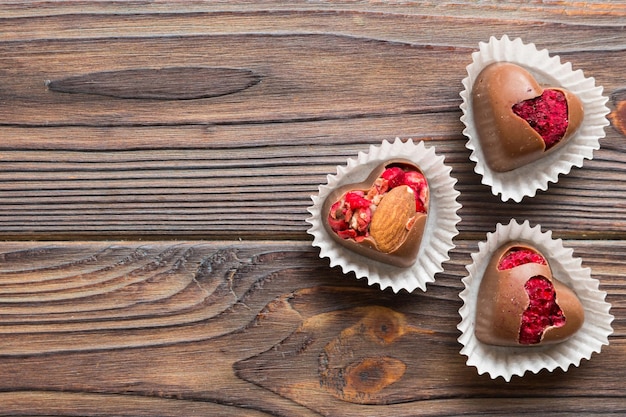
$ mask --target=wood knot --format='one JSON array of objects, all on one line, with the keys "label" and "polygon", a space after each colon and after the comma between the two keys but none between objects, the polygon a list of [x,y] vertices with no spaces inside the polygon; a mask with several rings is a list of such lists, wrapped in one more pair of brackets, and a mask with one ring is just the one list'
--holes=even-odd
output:
[{"label": "wood knot", "polygon": [[364,313],[360,320],[344,330],[324,347],[319,357],[318,366],[320,378],[320,385],[337,398],[347,401],[364,404],[376,404],[388,402],[387,396],[394,393],[386,393],[385,389],[401,379],[407,370],[407,366],[403,360],[389,355],[389,350],[399,343],[406,343],[405,334],[427,332],[409,325],[404,314],[379,306],[364,308],[359,310]]},{"label": "wood knot", "polygon": [[62,93],[75,93],[96,95],[127,99],[172,100],[190,100],[222,96],[241,92],[255,85],[261,81],[261,77],[251,70],[234,68],[210,67],[169,67],[158,69],[143,68],[96,72],[47,81],[46,85],[50,91]]},{"label": "wood knot", "polygon": [[407,366],[400,360],[389,357],[375,357],[373,358],[366,358],[351,364],[346,367],[344,376],[345,384],[343,391],[344,397],[351,398],[358,398],[365,394],[375,394],[398,380],[404,375]]},{"label": "wood knot", "polygon": [[620,133],[626,137],[626,89],[621,89],[616,91],[612,94],[612,98],[615,108],[608,116],[611,123],[614,128]]},{"label": "wood knot", "polygon": [[372,312],[364,317],[363,320],[367,324],[366,329],[368,336],[372,338],[374,342],[385,344],[390,344],[405,334],[407,330],[405,317],[400,313],[387,309],[377,310],[376,313]]}]

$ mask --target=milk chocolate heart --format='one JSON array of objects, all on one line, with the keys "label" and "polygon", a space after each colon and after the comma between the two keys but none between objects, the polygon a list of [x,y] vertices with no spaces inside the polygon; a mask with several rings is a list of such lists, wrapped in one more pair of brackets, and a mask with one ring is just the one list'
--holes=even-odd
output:
[{"label": "milk chocolate heart", "polygon": [[478,76],[472,88],[472,105],[475,126],[487,165],[494,171],[503,172],[512,170],[539,159],[558,148],[574,135],[582,122],[584,114],[582,103],[576,95],[562,88],[542,88],[528,71],[517,65],[505,62],[498,62],[486,66]]},{"label": "milk chocolate heart", "polygon": [[326,199],[322,208],[323,224],[329,235],[338,243],[355,252],[381,262],[401,267],[408,267],[415,263],[423,235],[428,212],[429,192],[427,181],[422,171],[410,161],[402,159],[393,159],[385,162],[376,167],[363,182],[345,185],[334,190]]},{"label": "milk chocolate heart", "polygon": [[524,242],[509,242],[495,251],[487,266],[480,285],[477,302],[475,332],[477,339],[484,343],[502,346],[534,346],[558,343],[564,341],[578,331],[584,320],[584,312],[581,302],[572,290],[553,277],[550,267],[545,257],[536,249]]}]

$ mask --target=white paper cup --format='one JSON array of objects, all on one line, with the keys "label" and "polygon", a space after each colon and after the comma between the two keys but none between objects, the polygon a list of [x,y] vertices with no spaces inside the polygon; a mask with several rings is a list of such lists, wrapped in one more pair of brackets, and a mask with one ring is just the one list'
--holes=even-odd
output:
[{"label": "white paper cup", "polygon": [[[582,267],[582,259],[573,257],[573,250],[564,248],[561,239],[552,239],[550,231],[542,232],[539,225],[531,228],[527,220],[519,225],[514,219],[507,225],[498,224],[494,233],[487,234],[487,241],[479,243],[477,253],[472,254],[473,263],[466,267],[469,274],[462,281],[466,288],[459,294],[464,304],[459,311],[461,320],[457,327],[463,333],[457,340],[463,345],[460,354],[467,356],[467,365],[476,367],[479,374],[488,373],[493,380],[501,376],[507,383],[513,375],[523,376],[527,371],[536,373],[543,369],[551,372],[558,367],[566,371],[570,365],[579,366],[581,359],[589,359],[594,352],[600,352],[602,346],[609,344],[608,337],[613,331],[611,324],[614,318],[609,312],[611,305],[605,301],[606,292],[599,290],[599,281],[591,277],[591,269]],[[582,327],[570,338],[560,343],[551,345],[522,347],[506,347],[489,345],[479,341],[474,335],[477,297],[482,278],[493,253],[501,246],[510,241],[526,241],[541,252],[548,262],[554,277],[574,291],[583,306],[585,317]]]},{"label": "white paper cup", "polygon": [[[606,105],[608,98],[602,95],[603,88],[595,85],[595,78],[586,78],[581,70],[573,71],[570,63],[561,63],[559,56],[549,56],[547,49],[537,50],[534,44],[525,44],[518,38],[511,41],[505,34],[501,39],[491,38],[488,43],[480,42],[479,51],[472,53],[472,62],[467,68],[468,75],[463,81],[464,89],[460,94],[463,100],[461,107],[463,114],[461,120],[466,126],[463,132],[467,139],[466,146],[471,152],[470,158],[475,164],[475,172],[482,176],[482,183],[491,187],[492,193],[500,196],[502,201],[514,200],[519,203],[525,196],[534,197],[538,190],[547,190],[549,182],[556,183],[560,174],[568,174],[572,167],[582,167],[584,159],[593,159],[593,151],[600,148],[599,140],[605,136],[604,128],[609,125],[607,115],[610,111]],[[471,97],[474,82],[483,69],[494,62],[508,62],[519,65],[529,71],[541,85],[564,88],[577,95],[583,104],[584,118],[577,132],[562,146],[538,160],[511,171],[505,172],[493,171],[487,166],[475,126],[474,114]]]},{"label": "white paper cup", "polygon": [[[353,272],[357,278],[366,278],[369,285],[378,284],[382,290],[390,286],[395,293],[403,289],[410,292],[418,288],[426,292],[426,284],[435,280],[435,274],[443,270],[442,263],[449,259],[448,252],[454,247],[453,239],[458,233],[456,226],[460,219],[457,213],[461,206],[456,200],[459,193],[454,187],[456,180],[450,174],[452,169],[444,164],[444,157],[436,154],[434,148],[425,146],[423,142],[415,143],[410,139],[404,142],[397,138],[393,143],[385,141],[379,146],[370,146],[368,153],[360,152],[356,159],[349,159],[346,166],[338,166],[336,174],[327,176],[328,184],[320,185],[318,195],[311,196],[314,205],[308,208],[311,217],[306,220],[311,226],[307,232],[313,236],[313,246],[320,247],[320,258],[329,258],[331,267],[340,266],[344,273]],[[415,264],[406,268],[397,267],[376,261],[356,253],[334,241],[329,235],[322,222],[323,216],[321,212],[326,197],[335,189],[343,185],[363,181],[375,167],[384,162],[396,158],[407,159],[419,167],[426,178],[429,186],[430,194],[428,215],[421,243]]]}]

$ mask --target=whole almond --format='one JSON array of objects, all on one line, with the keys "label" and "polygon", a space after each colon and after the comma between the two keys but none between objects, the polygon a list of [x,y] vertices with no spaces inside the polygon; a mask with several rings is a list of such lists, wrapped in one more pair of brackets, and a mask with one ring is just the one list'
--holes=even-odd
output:
[{"label": "whole almond", "polygon": [[413,190],[407,186],[399,186],[390,190],[381,200],[372,217],[370,228],[370,235],[374,239],[379,251],[386,253],[390,253],[399,247],[406,239],[409,232],[412,218],[416,215],[415,206],[415,196]]}]

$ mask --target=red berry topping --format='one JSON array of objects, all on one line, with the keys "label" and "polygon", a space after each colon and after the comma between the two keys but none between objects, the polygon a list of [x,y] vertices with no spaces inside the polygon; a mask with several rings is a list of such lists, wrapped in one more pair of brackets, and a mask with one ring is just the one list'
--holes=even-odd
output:
[{"label": "red berry topping", "polygon": [[331,207],[328,218],[328,223],[331,228],[336,232],[345,230],[349,228],[349,224],[345,216],[345,211],[342,206],[343,206],[342,201],[336,201]]},{"label": "red berry topping", "polygon": [[420,189],[426,186],[426,180],[423,174],[417,171],[407,171],[404,177],[404,184],[410,186],[415,189]]},{"label": "red berry topping", "polygon": [[514,113],[528,122],[531,127],[542,137],[546,145],[546,149],[550,148],[560,141],[564,137],[568,124],[568,108],[565,96],[561,91],[549,89],[545,89],[542,95],[516,104],[512,108]]},{"label": "red berry topping", "polygon": [[351,210],[355,211],[360,208],[367,208],[371,205],[371,201],[364,197],[364,192],[360,191],[347,192],[345,196],[345,201]]},{"label": "red berry topping", "polygon": [[560,327],[564,325],[566,320],[561,309],[556,302],[556,294],[553,285],[549,280],[542,276],[534,276],[527,281],[524,287],[529,297],[530,301],[529,305],[522,315],[522,321],[519,334],[519,344],[536,344],[540,342],[546,328],[551,327]]},{"label": "red berry topping", "polygon": [[383,179],[387,180],[390,189],[398,186],[403,184],[405,172],[402,168],[398,167],[390,167],[385,170],[381,175]]},{"label": "red berry topping", "polygon": [[428,189],[427,188],[427,182],[424,176],[421,172],[415,171],[409,171],[405,173],[404,178],[403,184],[408,186],[413,189],[415,195],[416,203],[416,211],[424,213],[426,212],[425,202]]},{"label": "red berry topping", "polygon": [[544,265],[546,264],[546,260],[541,255],[534,251],[530,249],[524,248],[513,248],[504,255],[501,259],[498,265],[498,270],[503,270],[510,269],[523,264],[530,263],[536,263]]}]

